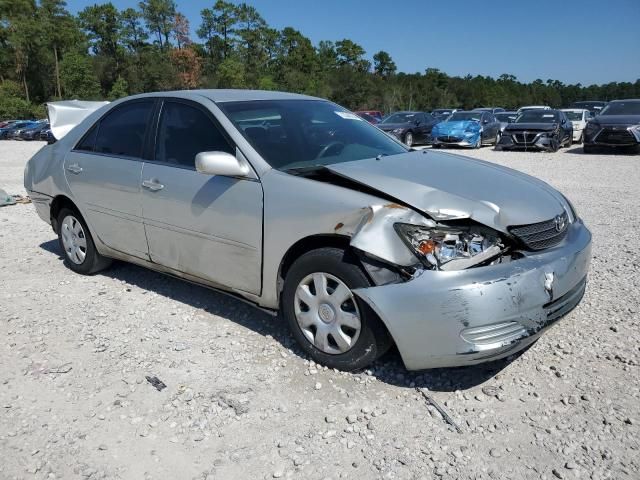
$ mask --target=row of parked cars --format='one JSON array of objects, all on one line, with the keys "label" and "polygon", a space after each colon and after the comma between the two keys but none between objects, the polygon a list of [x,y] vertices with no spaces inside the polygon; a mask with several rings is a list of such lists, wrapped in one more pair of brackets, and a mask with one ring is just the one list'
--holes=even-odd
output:
[{"label": "row of parked cars", "polygon": [[29,141],[32,140],[42,140],[50,142],[53,141],[53,137],[51,133],[49,122],[45,119],[43,120],[8,120],[0,122],[0,139],[23,140]]},{"label": "row of parked cars", "polygon": [[411,111],[400,111],[384,117],[377,111],[358,111],[358,115],[409,146],[421,144],[437,148],[451,146],[478,148],[484,145],[494,145],[497,150],[540,150],[554,152],[573,143],[582,144],[586,154],[599,147],[633,148],[640,153],[640,99],[627,100],[575,102],[567,109],[555,109],[542,105],[526,106],[514,111],[507,111],[502,108],[479,108],[469,111],[457,109],[436,109],[431,112]]}]

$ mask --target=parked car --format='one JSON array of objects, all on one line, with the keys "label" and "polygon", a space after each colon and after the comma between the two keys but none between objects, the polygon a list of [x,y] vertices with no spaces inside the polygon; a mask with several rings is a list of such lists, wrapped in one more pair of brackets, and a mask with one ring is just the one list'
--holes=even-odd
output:
[{"label": "parked car", "polygon": [[55,143],[56,141],[55,137],[53,135],[50,127],[45,129],[40,132],[40,140],[45,141],[49,144]]},{"label": "parked car", "polygon": [[429,142],[431,138],[431,131],[437,121],[433,116],[426,112],[412,111],[403,111],[394,113],[390,115],[377,125],[380,129],[392,135],[410,147],[416,144],[425,144]]},{"label": "parked car", "polygon": [[630,99],[628,100],[615,100],[610,102],[604,107],[599,115],[589,121],[585,127],[583,148],[585,153],[589,153],[599,146],[632,149],[640,153],[640,99]]},{"label": "parked car", "polygon": [[506,111],[504,112],[499,112],[494,115],[500,124],[500,132],[502,133],[508,124],[514,122],[517,117],[517,112],[513,111]]},{"label": "parked car", "polygon": [[0,128],[0,139],[8,139],[12,137],[13,133],[17,130],[34,125],[37,122],[31,121],[16,121],[3,128]]},{"label": "parked car", "polygon": [[520,113],[514,123],[510,123],[504,130],[499,142],[496,147],[497,150],[542,150],[555,152],[563,146],[570,146],[573,139],[573,126],[562,111],[546,109],[535,109]]},{"label": "parked car", "polygon": [[353,112],[359,115],[361,114],[365,114],[373,117],[377,119],[379,123],[381,121],[382,121],[384,116],[383,116],[382,112],[375,110],[362,110],[364,111],[359,111]]},{"label": "parked car", "polygon": [[573,143],[583,143],[584,135],[584,130],[588,121],[591,117],[591,111],[584,109],[562,109],[568,120],[571,121],[573,128]]},{"label": "parked car", "polygon": [[505,109],[500,107],[482,107],[480,108],[475,108],[471,111],[486,111],[494,114],[502,112],[505,112]]},{"label": "parked car", "polygon": [[369,114],[364,112],[355,112],[357,115],[368,122],[373,125],[376,125],[380,123],[380,119]]},{"label": "parked car", "polygon": [[49,123],[46,121],[41,121],[32,126],[21,129],[17,139],[26,140],[40,140],[40,133],[44,130],[49,128]]},{"label": "parked car", "polygon": [[584,109],[588,110],[592,113],[592,117],[598,115],[601,111],[608,103],[604,101],[578,101],[570,104],[569,107],[571,109]]},{"label": "parked car", "polygon": [[[77,274],[92,274],[108,266],[111,258],[124,260],[224,291],[275,313],[279,308],[304,351],[318,363],[347,371],[368,366],[394,342],[408,369],[470,365],[506,357],[532,344],[545,330],[581,302],[590,260],[591,235],[569,202],[559,191],[539,180],[500,166],[432,150],[414,151],[334,103],[303,95],[247,90],[200,90],[146,94],[121,99],[94,111],[52,145],[41,148],[26,164],[24,183],[39,216],[54,227],[66,265]],[[50,116],[55,133],[57,120],[64,121],[65,112]]]},{"label": "parked car", "polygon": [[530,106],[526,106],[520,107],[517,111],[518,115],[519,114],[526,111],[533,110],[550,110],[551,108],[550,106],[540,105],[534,105]]},{"label": "parked car", "polygon": [[19,120],[7,120],[0,122],[0,128],[4,128],[9,126],[13,123],[17,122]]},{"label": "parked car", "polygon": [[431,115],[438,120],[443,120],[447,118],[452,114],[459,110],[457,109],[446,109],[442,108],[444,109],[435,109],[431,111]]},{"label": "parked car", "polygon": [[458,146],[478,148],[486,144],[496,144],[500,136],[500,123],[491,112],[483,111],[457,111],[451,115],[445,120],[434,126],[432,130],[432,147],[437,148],[444,146]]}]

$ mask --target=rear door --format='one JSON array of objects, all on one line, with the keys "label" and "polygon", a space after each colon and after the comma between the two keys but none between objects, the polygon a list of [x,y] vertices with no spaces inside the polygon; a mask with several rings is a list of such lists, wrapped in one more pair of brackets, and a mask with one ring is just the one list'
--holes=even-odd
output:
[{"label": "rear door", "polygon": [[159,116],[154,154],[152,159],[144,164],[142,179],[143,190],[142,199],[143,213],[151,260],[165,266],[215,283],[223,287],[259,294],[261,285],[263,190],[258,179],[234,178],[201,174],[195,170],[195,157],[197,153],[207,151],[222,151],[235,154],[236,148],[209,110],[197,103],[185,100],[167,99],[163,103]]},{"label": "rear door", "polygon": [[141,193],[140,184],[142,168],[142,155],[155,101],[150,99],[128,101],[112,109],[91,128],[67,155],[64,162],[65,175],[75,200],[89,225],[93,235],[97,236],[102,243],[118,251],[148,260],[148,250],[142,218]]}]

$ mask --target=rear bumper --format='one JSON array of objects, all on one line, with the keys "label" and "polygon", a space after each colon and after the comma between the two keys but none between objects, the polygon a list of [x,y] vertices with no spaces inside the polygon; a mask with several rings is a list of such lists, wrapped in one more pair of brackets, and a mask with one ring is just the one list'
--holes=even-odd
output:
[{"label": "rear bumper", "polygon": [[51,224],[51,205],[53,198],[47,195],[37,192],[28,189],[28,194],[32,202],[39,217],[44,221],[49,224]]},{"label": "rear bumper", "polygon": [[408,370],[471,365],[508,356],[529,346],[547,329],[579,303],[584,293],[591,254],[591,233],[579,220],[571,226],[564,241],[556,247],[535,253],[529,253],[523,258],[507,263],[458,271],[424,271],[407,282],[355,290],[356,294],[371,306],[385,323],[399,350]]}]

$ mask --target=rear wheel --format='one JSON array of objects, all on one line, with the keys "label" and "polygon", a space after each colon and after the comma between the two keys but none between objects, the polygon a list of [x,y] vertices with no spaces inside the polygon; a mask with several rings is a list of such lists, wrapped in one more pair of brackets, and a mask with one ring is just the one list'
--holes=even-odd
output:
[{"label": "rear wheel", "polygon": [[371,283],[353,257],[347,252],[334,248],[322,248],[305,254],[295,261],[286,276],[282,298],[282,310],[294,336],[303,349],[317,362],[329,367],[347,371],[364,368],[388,350],[391,342],[385,327],[370,308],[353,293],[353,289],[370,287]]},{"label": "rear wheel", "polygon": [[57,219],[57,224],[59,244],[64,253],[65,264],[72,270],[77,273],[84,274],[92,274],[110,266],[111,260],[99,254],[96,248],[86,223],[80,214],[75,210],[64,208],[59,212]]}]

